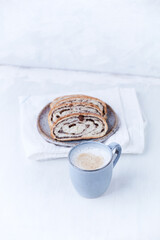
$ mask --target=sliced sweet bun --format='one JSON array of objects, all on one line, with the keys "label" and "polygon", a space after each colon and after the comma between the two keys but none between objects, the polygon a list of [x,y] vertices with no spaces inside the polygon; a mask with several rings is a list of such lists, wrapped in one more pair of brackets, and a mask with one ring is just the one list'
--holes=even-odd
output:
[{"label": "sliced sweet bun", "polygon": [[102,137],[107,133],[108,127],[105,118],[97,114],[89,113],[84,113],[86,112],[82,113],[75,113],[67,115],[57,120],[53,125],[51,129],[51,137],[59,141],[69,141],[76,140],[89,139],[93,139]]},{"label": "sliced sweet bun", "polygon": [[77,95],[67,95],[60,97],[57,98],[53,100],[54,101],[50,104],[50,108],[52,108],[62,104],[67,104],[76,102],[80,102],[93,104],[97,106],[102,112],[104,117],[106,117],[107,113],[107,107],[106,103],[99,99],[94,97],[83,95],[79,95],[79,94]]},{"label": "sliced sweet bun", "polygon": [[48,122],[50,127],[52,127],[53,123],[57,121],[60,118],[67,115],[75,113],[79,113],[83,112],[88,113],[93,113],[97,114],[101,116],[103,115],[102,112],[96,105],[87,103],[77,102],[75,103],[63,104],[53,107],[50,111],[48,117]]}]

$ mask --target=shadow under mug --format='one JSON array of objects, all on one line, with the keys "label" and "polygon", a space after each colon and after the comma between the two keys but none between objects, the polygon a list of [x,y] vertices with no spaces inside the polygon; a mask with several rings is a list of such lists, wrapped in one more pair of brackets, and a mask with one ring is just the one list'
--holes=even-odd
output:
[{"label": "shadow under mug", "polygon": [[[101,196],[108,188],[110,184],[112,176],[112,171],[119,159],[121,154],[121,147],[120,145],[116,143],[112,143],[108,145],[104,145],[103,143],[99,143],[90,141],[88,142],[82,143],[72,148],[70,152],[68,157],[69,161],[69,168],[71,180],[73,185],[79,194],[84,197],[89,198],[95,198]],[[83,150],[85,146],[89,147],[98,148],[100,152],[102,149],[109,152],[110,156],[110,159],[104,167],[93,170],[85,170],[80,168],[75,165],[73,160],[73,156],[76,151],[81,149]]]}]

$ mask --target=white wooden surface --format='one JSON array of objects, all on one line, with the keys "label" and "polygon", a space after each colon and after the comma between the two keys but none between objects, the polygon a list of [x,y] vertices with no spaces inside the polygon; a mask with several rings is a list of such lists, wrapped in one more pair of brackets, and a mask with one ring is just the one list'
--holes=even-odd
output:
[{"label": "white wooden surface", "polygon": [[[47,240],[82,240],[115,240],[160,239],[159,223],[160,219],[160,183],[159,179],[160,167],[159,126],[160,110],[159,106],[160,98],[160,85],[158,79],[146,79],[146,82],[141,80],[141,78],[131,79],[126,83],[125,77],[114,76],[110,76],[103,74],[90,74],[70,72],[60,72],[52,70],[35,70],[6,67],[0,67],[0,150],[1,154],[0,169],[0,239],[7,240],[26,240],[30,239]],[[121,159],[114,170],[113,177],[109,190],[101,197],[97,199],[85,199],[79,196],[72,187],[69,177],[67,159],[41,162],[30,161],[25,158],[23,148],[21,141],[19,125],[19,113],[17,96],[25,94],[37,94],[59,92],[65,88],[66,92],[70,90],[85,89],[100,89],[116,84],[123,86],[135,86],[140,103],[148,123],[146,130],[146,146],[143,155],[123,155]]]}]

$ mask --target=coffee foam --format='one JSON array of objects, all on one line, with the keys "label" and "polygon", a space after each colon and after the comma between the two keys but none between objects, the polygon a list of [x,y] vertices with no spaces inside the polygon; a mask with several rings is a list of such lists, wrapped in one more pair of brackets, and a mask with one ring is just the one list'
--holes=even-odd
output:
[{"label": "coffee foam", "polygon": [[73,164],[78,167],[82,169],[89,170],[93,170],[98,169],[103,167],[109,163],[111,157],[109,151],[101,148],[97,146],[82,146],[73,152],[72,159]]}]

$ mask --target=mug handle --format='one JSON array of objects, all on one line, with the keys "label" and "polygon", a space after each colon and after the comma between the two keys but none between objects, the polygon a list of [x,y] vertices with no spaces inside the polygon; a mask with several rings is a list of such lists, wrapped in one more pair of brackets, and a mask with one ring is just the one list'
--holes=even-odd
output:
[{"label": "mug handle", "polygon": [[[107,146],[111,149],[113,156],[112,157],[113,161],[112,159],[113,163],[113,166],[114,168],[117,163],[120,157],[122,149],[120,145],[116,143],[112,143]],[[113,153],[114,149],[115,151],[113,155]]]}]

